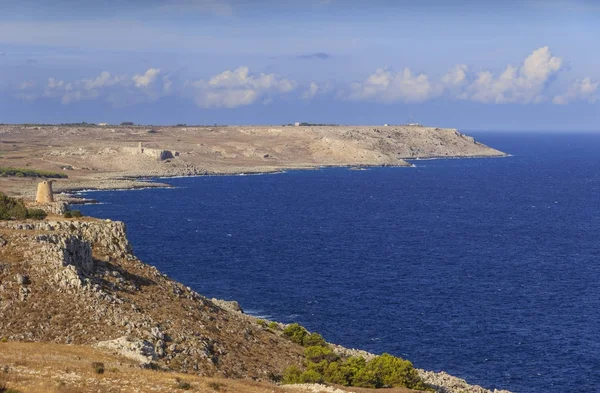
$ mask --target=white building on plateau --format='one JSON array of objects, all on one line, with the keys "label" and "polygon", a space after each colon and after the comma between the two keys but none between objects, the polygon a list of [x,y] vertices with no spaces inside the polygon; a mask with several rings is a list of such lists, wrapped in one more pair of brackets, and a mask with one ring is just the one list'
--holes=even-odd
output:
[{"label": "white building on plateau", "polygon": [[107,126],[110,124],[106,123],[98,123],[98,126]]}]

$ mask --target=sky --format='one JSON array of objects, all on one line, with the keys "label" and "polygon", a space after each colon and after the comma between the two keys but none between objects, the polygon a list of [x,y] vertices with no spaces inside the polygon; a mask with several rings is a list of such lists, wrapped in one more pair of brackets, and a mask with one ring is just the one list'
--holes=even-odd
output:
[{"label": "sky", "polygon": [[600,2],[581,0],[394,0],[122,0],[0,0],[0,123],[133,122],[140,124],[284,124],[298,122],[349,124],[400,124],[413,121],[428,125],[473,130],[600,130]]}]

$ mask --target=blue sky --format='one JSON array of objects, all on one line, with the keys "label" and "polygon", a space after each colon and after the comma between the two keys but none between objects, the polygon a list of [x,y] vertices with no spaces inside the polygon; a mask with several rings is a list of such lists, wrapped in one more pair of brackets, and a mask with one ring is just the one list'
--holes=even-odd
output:
[{"label": "blue sky", "polygon": [[600,3],[582,0],[469,1],[465,0],[376,0],[368,1],[338,0],[149,0],[145,1],[3,0],[0,4],[0,122],[112,122],[131,121],[147,124],[276,124],[300,121],[351,124],[405,123],[411,116],[425,124],[471,129],[600,130],[600,54],[597,49],[600,32]]}]

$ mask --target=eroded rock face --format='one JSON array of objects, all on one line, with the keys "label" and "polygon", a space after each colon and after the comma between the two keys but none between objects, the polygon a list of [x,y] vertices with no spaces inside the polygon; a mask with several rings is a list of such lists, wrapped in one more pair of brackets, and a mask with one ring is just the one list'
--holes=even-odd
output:
[{"label": "eroded rock face", "polygon": [[86,283],[85,278],[93,273],[94,269],[94,262],[92,256],[91,245],[79,235],[47,234],[41,234],[34,239],[42,245],[40,247],[29,251],[24,254],[34,262],[39,264],[39,268],[47,271],[55,283],[66,288],[80,288]]},{"label": "eroded rock face", "polygon": [[139,362],[142,365],[148,364],[157,359],[158,357],[156,353],[154,345],[150,342],[145,340],[134,340],[125,336],[123,336],[116,339],[99,342],[95,346],[108,349],[115,351],[124,356]]},{"label": "eroded rock face", "polygon": [[97,220],[87,221],[79,221],[66,220],[62,221],[40,221],[18,222],[8,221],[0,222],[0,229],[24,230],[33,231],[70,233],[77,233],[81,238],[98,247],[103,248],[112,253],[116,253],[122,256],[128,255],[132,253],[131,246],[126,236],[126,229],[125,224],[121,222],[108,220],[104,221]]},{"label": "eroded rock face", "polygon": [[279,375],[290,364],[301,364],[304,350],[285,338],[264,329],[253,318],[230,308],[234,303],[222,303],[226,310],[185,286],[170,279],[156,269],[136,259],[127,240],[123,223],[88,219],[51,221],[0,222],[0,235],[6,242],[0,251],[0,336],[13,340],[42,341],[79,344],[98,344],[104,348],[124,353],[144,364],[152,362],[159,367],[205,375],[268,379],[270,375]]}]

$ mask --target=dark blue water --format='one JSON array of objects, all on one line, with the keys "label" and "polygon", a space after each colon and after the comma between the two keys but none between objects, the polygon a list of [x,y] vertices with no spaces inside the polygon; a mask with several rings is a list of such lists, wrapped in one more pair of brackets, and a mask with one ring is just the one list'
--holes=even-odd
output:
[{"label": "dark blue water", "polygon": [[600,134],[476,133],[480,140],[514,155],[507,158],[415,161],[417,168],[381,168],[364,171],[333,169],[255,176],[202,177],[170,180],[176,189],[104,192],[89,194],[105,204],[83,207],[86,214],[125,221],[137,256],[207,296],[238,300],[247,311],[283,322],[296,321],[323,334],[329,341],[377,352],[387,352],[410,359],[418,367],[449,372],[486,387],[504,388],[523,393],[595,392],[600,382]]}]

